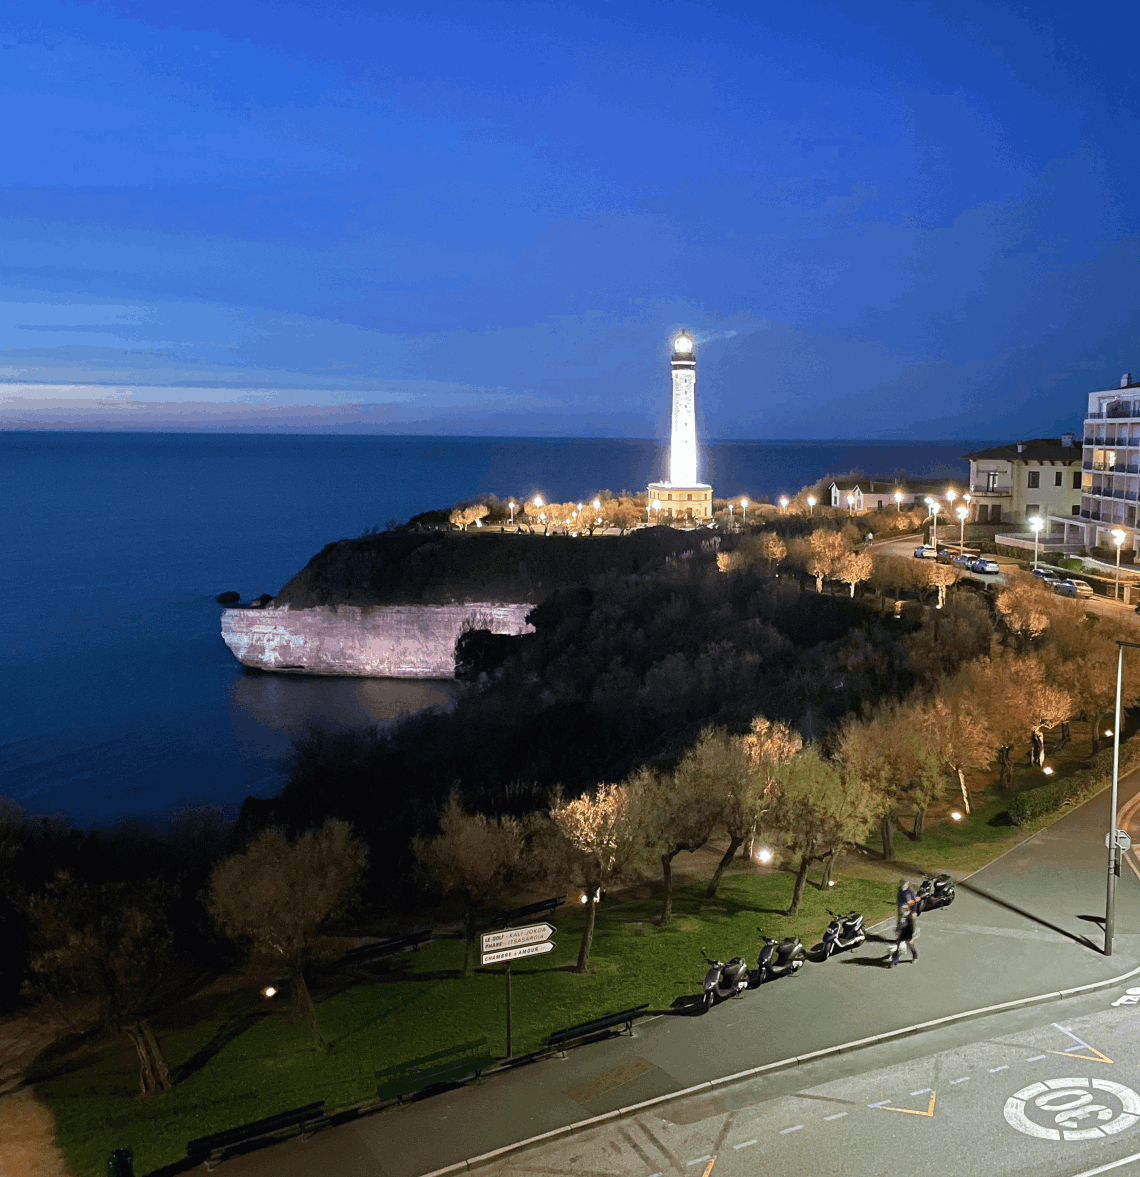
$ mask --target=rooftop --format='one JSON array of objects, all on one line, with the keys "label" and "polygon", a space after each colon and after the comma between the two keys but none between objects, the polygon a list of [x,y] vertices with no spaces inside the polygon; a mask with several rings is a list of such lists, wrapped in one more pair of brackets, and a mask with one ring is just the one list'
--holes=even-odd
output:
[{"label": "rooftop", "polygon": [[963,455],[963,460],[996,460],[1030,462],[1058,462],[1062,463],[1081,462],[1082,448],[1075,440],[1068,446],[1064,445],[1061,438],[1035,438],[977,451]]}]

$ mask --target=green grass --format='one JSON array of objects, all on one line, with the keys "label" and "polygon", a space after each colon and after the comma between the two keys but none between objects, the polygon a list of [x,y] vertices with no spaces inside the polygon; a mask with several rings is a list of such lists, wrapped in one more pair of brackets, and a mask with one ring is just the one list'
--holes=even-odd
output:
[{"label": "green grass", "polygon": [[[505,1054],[505,990],[502,969],[479,970],[467,980],[457,976],[463,949],[458,941],[439,941],[406,960],[408,971],[318,998],[319,1023],[332,1048],[318,1055],[306,1024],[279,1009],[228,1044],[200,1070],[158,1099],[139,1100],[135,1056],[124,1038],[106,1039],[66,1057],[40,1064],[34,1090],[55,1115],[58,1141],[78,1177],[103,1175],[108,1154],[116,1147],[132,1147],[140,1175],[184,1156],[186,1141],[323,1098],[330,1110],[372,1098],[376,1070],[486,1035],[493,1053]],[[862,910],[871,922],[893,909],[893,885],[886,881],[840,877],[827,895],[809,884],[798,917],[784,917],[794,878],[788,873],[758,874],[745,870],[725,875],[717,900],[703,898],[704,883],[679,890],[672,925],[662,930],[651,923],[660,906],[658,899],[640,898],[605,902],[599,910],[590,973],[579,976],[566,968],[575,961],[584,913],[580,907],[559,912],[555,952],[512,970],[514,1053],[533,1050],[554,1030],[647,1002],[653,1010],[667,1010],[679,999],[698,994],[705,966],[698,951],[703,946],[722,959],[743,953],[753,966],[759,950],[758,924],[773,936],[800,935],[809,947],[818,941],[827,921],[825,907]],[[171,1067],[190,1059],[228,1019],[265,1003],[254,993],[188,1002],[154,1024]]]}]

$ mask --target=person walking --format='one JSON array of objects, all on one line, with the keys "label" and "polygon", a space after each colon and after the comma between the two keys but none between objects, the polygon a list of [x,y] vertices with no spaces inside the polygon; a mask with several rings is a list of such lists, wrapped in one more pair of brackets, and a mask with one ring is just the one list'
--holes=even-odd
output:
[{"label": "person walking", "polygon": [[918,910],[917,895],[907,879],[900,879],[897,900],[896,944],[889,957],[889,967],[895,967],[901,958],[903,944],[909,949],[911,962],[917,962],[919,956],[913,942],[917,936],[917,922]]}]

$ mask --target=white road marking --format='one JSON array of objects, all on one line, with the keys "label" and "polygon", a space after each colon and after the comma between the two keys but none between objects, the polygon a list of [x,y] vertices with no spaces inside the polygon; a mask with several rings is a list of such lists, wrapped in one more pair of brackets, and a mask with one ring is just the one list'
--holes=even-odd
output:
[{"label": "white road marking", "polygon": [[804,1125],[798,1125],[790,1127],[781,1130],[780,1134],[786,1134],[794,1132],[802,1129]]},{"label": "white road marking", "polygon": [[989,1073],[993,1074],[1010,1068],[1008,1064],[997,1067],[989,1069]]},{"label": "white road marking", "polygon": [[734,1150],[740,1150],[744,1148],[749,1147],[759,1142],[754,1137],[753,1139],[737,1144],[733,1146]]},{"label": "white road marking", "polygon": [[929,1088],[925,1088],[914,1091],[909,1094],[913,1096],[930,1093],[933,1091]]},{"label": "white road marking", "polygon": [[1051,1024],[1061,1032],[1073,1039],[1078,1045],[1085,1049],[1093,1049],[1089,1044],[1066,1028],[1057,1023]]},{"label": "white road marking", "polygon": [[825,1121],[830,1121],[838,1119],[849,1114],[845,1112],[841,1112],[825,1117]]},{"label": "white road marking", "polygon": [[1046,1055],[1037,1055],[1026,1059],[1025,1062],[1030,1062],[1039,1061],[1046,1058]]},{"label": "white road marking", "polygon": [[706,1155],[686,1162],[686,1166],[693,1166],[702,1163],[711,1159],[711,1154],[706,1154]]},{"label": "white road marking", "polygon": [[890,1103],[890,1099],[885,1099],[885,1100],[874,1103],[867,1105],[870,1108],[878,1108],[886,1105]]},{"label": "white road marking", "polygon": [[965,1076],[951,1081],[952,1084],[957,1084],[962,1082],[969,1081],[970,1076]]},{"label": "white road marking", "polygon": [[1081,1173],[1073,1175],[1073,1177],[1092,1177],[1134,1162],[1140,1159],[1140,1153],[1138,1153]]}]

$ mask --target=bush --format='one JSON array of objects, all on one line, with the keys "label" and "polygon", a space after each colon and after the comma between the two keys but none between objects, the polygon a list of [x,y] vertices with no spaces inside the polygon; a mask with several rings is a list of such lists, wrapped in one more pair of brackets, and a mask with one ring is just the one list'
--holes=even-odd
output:
[{"label": "bush", "polygon": [[1020,826],[1055,811],[1063,806],[1081,803],[1096,793],[1106,782],[1105,771],[1094,768],[1078,772],[1069,777],[1026,791],[1018,793],[1010,804],[1009,815],[1014,824]]}]

